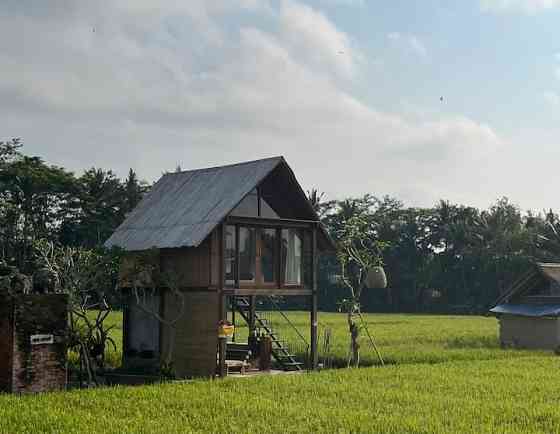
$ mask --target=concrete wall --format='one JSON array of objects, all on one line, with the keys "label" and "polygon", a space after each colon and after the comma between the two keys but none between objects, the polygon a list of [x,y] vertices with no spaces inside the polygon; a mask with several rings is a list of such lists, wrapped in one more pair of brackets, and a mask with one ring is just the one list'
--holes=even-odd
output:
[{"label": "concrete wall", "polygon": [[560,322],[557,318],[552,319],[544,318],[533,318],[509,315],[504,315],[499,319],[500,329],[500,340],[501,344],[508,347],[534,349],[545,349],[556,350],[560,345]]}]

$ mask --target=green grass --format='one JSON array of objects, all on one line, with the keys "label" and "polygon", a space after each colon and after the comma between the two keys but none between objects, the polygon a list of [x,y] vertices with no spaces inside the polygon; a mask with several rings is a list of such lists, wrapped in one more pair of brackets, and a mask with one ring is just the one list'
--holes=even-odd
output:
[{"label": "green grass", "polygon": [[[535,352],[512,350],[502,350],[499,345],[496,318],[475,316],[449,316],[394,314],[363,314],[367,326],[386,363],[390,364],[435,363],[453,361],[499,359],[535,355]],[[331,328],[331,348],[328,354],[320,354],[331,357],[337,366],[345,366],[347,358],[349,341],[346,317],[339,313],[319,313],[319,341],[322,348],[322,337],[326,328]],[[379,363],[376,354],[364,332],[362,332],[361,347],[361,365],[368,366]],[[307,339],[309,335],[309,314],[304,312],[285,312],[291,321]],[[297,341],[295,333],[276,313],[272,319],[274,328],[290,341]],[[247,327],[237,321],[240,340],[246,339]]]},{"label": "green grass", "polygon": [[152,432],[166,433],[181,432],[331,432],[434,433],[557,432],[560,425],[560,393],[557,386],[560,376],[558,359],[548,357],[526,357],[521,359],[452,362],[434,365],[423,364],[331,371],[314,374],[208,381],[129,388],[102,389],[28,397],[5,396],[0,398],[0,431],[7,433],[26,432],[118,432],[129,433]]},{"label": "green grass", "polygon": [[[154,432],[166,433],[181,432],[334,432],[429,433],[560,432],[560,390],[560,361],[553,353],[501,350],[498,345],[496,319],[476,317],[413,315],[368,315],[367,320],[385,358],[393,364],[389,366],[332,370],[309,374],[177,383],[140,387],[123,387],[28,396],[0,396],[0,433],[37,432],[116,432],[131,433]],[[344,317],[339,314],[320,314],[320,322],[332,326],[334,339],[333,354],[343,360],[346,355],[346,335]],[[289,312],[300,328],[309,325],[307,313]],[[366,362],[375,362],[374,354],[363,340],[362,354]],[[120,322],[116,315],[112,320]]]}]

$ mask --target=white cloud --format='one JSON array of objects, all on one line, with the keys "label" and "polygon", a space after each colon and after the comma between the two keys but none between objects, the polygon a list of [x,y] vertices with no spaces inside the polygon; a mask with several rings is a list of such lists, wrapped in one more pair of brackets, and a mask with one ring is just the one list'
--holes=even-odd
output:
[{"label": "white cloud", "polygon": [[387,34],[387,39],[391,42],[399,45],[408,51],[421,58],[428,58],[428,52],[427,48],[423,42],[416,35],[397,32],[391,32]]},{"label": "white cloud", "polygon": [[322,3],[331,5],[340,6],[364,6],[365,4],[365,0],[320,0]]},{"label": "white cloud", "polygon": [[543,97],[545,101],[549,104],[554,107],[560,107],[560,96],[557,92],[551,91],[547,91],[543,92]]},{"label": "white cloud", "polygon": [[423,57],[427,57],[427,49],[423,43],[415,36],[410,36],[409,41],[410,46],[413,52],[417,54],[418,56]]},{"label": "white cloud", "polygon": [[480,0],[480,4],[483,11],[499,12],[508,11],[519,11],[529,13],[535,13],[537,12],[556,8],[560,6],[560,0]]},{"label": "white cloud", "polygon": [[354,47],[350,38],[346,33],[339,30],[333,24],[325,15],[309,6],[290,0],[284,0],[281,6],[279,20],[282,40],[289,45],[290,50],[299,60],[307,62],[311,61],[315,66],[326,66],[347,77],[353,76],[356,72],[357,64],[363,57],[359,50]]},{"label": "white cloud", "polygon": [[[1,137],[22,136],[29,151],[45,156],[50,161],[80,169],[94,165],[115,168],[122,174],[131,166],[151,179],[180,162],[184,169],[280,154],[285,155],[306,187],[314,185],[337,197],[368,192],[400,194],[412,204],[427,204],[441,197],[456,197],[461,190],[467,199],[478,197],[469,184],[456,185],[448,180],[466,175],[503,145],[503,141],[490,127],[463,116],[437,114],[418,120],[367,105],[345,90],[346,84],[360,74],[362,53],[350,37],[316,9],[291,0],[274,7],[258,1],[212,2],[201,0],[159,2],[155,10],[151,1],[121,0],[99,4],[95,2],[69,2],[70,8],[27,8],[32,2],[14,2],[10,12],[0,16],[0,63],[3,69],[0,84]],[[243,26],[232,25],[240,9],[246,14]],[[25,28],[21,38],[10,38]],[[265,28],[262,21],[274,23]]]}]

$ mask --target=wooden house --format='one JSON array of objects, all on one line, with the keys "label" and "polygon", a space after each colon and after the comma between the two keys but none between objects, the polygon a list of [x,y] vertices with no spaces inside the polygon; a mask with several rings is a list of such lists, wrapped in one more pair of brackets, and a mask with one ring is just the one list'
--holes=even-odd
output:
[{"label": "wooden house", "polygon": [[[124,315],[124,366],[160,363],[163,354],[173,345],[171,362],[178,377],[211,376],[225,371],[227,349],[223,340],[218,340],[218,323],[228,317],[228,311],[240,314],[247,322],[251,331],[258,328],[272,339],[274,357],[285,369],[300,369],[299,363],[282,344],[278,335],[255,313],[257,297],[304,297],[308,302],[311,326],[307,332],[310,346],[310,366],[317,367],[317,260],[319,252],[333,249],[332,242],[286,161],[281,156],[266,159],[219,167],[165,174],[106,242],[106,247],[118,246],[130,252],[131,264],[140,252],[150,252],[153,269],[160,275],[172,273],[175,277],[175,288],[179,288],[181,298],[162,283],[155,292],[144,291],[141,301],[137,293],[129,295]],[[163,320],[177,317],[171,337],[171,327],[158,319],[152,312],[157,312]]]},{"label": "wooden house", "polygon": [[494,307],[489,311],[499,319],[500,332],[500,341],[503,347],[558,350],[560,346],[560,264],[550,263],[538,263],[533,266],[514,283],[496,302]]}]

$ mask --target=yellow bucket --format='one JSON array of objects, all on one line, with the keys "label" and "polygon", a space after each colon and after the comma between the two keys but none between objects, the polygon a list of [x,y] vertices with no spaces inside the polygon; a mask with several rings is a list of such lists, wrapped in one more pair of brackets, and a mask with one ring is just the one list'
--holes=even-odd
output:
[{"label": "yellow bucket", "polygon": [[218,328],[218,337],[221,338],[225,338],[233,336],[235,327],[232,325],[220,325]]}]

